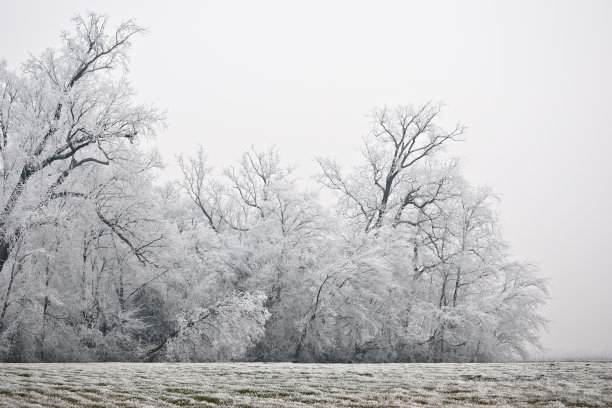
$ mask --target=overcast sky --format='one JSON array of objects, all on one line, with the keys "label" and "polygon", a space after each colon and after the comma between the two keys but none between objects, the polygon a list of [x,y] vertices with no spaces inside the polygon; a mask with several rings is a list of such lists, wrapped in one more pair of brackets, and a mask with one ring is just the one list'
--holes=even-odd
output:
[{"label": "overcast sky", "polygon": [[[113,22],[133,17],[151,30],[133,44],[130,79],[142,99],[168,111],[168,127],[155,142],[169,163],[177,152],[190,152],[197,143],[204,145],[215,164],[223,165],[236,159],[245,148],[275,144],[288,162],[297,163],[304,178],[316,171],[312,157],[330,155],[350,164],[368,125],[368,114],[374,106],[423,103],[431,100],[445,102],[444,121],[450,124],[460,121],[468,127],[467,141],[451,147],[450,153],[463,157],[465,176],[474,183],[492,185],[502,198],[500,208],[506,236],[518,257],[536,262],[551,284],[551,299],[544,313],[552,322],[542,342],[553,353],[612,353],[612,205],[612,1],[526,1],[434,2],[428,1],[214,2],[87,1],[1,1],[0,54],[15,69],[31,52],[37,54],[48,46],[59,46],[59,31],[71,29],[70,17],[87,9],[109,14]],[[166,177],[176,176],[176,166],[170,163]]]}]

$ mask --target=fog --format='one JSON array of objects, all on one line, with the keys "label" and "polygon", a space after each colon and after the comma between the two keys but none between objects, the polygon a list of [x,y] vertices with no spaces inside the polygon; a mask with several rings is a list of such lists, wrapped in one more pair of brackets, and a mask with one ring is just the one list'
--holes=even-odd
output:
[{"label": "fog", "polygon": [[[135,41],[128,77],[139,93],[138,97],[167,111],[168,126],[151,145],[157,147],[169,164],[163,178],[179,177],[173,155],[203,145],[216,165],[232,162],[249,146],[276,145],[286,161],[296,163],[305,183],[312,183],[308,176],[318,171],[312,157],[329,155],[350,164],[363,137],[369,130],[368,113],[376,106],[444,101],[444,122],[460,122],[468,127],[466,141],[450,147],[448,153],[462,157],[465,175],[471,182],[491,185],[502,199],[499,206],[506,236],[518,258],[533,260],[550,280],[550,301],[544,313],[552,322],[542,341],[549,353],[612,354],[612,326],[609,303],[612,272],[608,255],[612,228],[610,173],[612,94],[612,4],[605,1],[565,2],[348,2],[315,2],[290,4],[285,2],[206,2],[180,3],[123,2],[112,1],[87,2],[87,8],[110,15],[113,22],[133,17],[150,29],[147,35]],[[39,53],[46,46],[59,44],[59,31],[71,29],[70,16],[85,11],[80,1],[46,2],[23,1],[3,3],[3,21],[0,27],[0,53],[14,69],[32,53]]]}]

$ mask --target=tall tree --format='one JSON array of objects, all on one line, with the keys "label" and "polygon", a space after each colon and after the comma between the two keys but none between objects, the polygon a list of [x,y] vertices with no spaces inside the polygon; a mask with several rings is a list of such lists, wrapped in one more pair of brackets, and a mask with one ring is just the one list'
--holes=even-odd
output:
[{"label": "tall tree", "polygon": [[[373,130],[364,141],[363,155],[366,163],[348,176],[343,174],[339,165],[331,159],[318,159],[322,172],[318,179],[320,183],[340,194],[342,208],[348,216],[356,219],[361,223],[366,232],[379,228],[386,223],[398,224],[404,222],[414,224],[418,223],[418,213],[444,195],[448,181],[448,170],[442,170],[438,176],[428,180],[418,176],[431,164],[430,160],[450,141],[459,140],[465,129],[460,125],[449,131],[443,129],[435,122],[441,111],[441,106],[429,103],[419,107],[399,107],[394,110],[386,108],[374,110],[372,117]],[[410,209],[418,209],[416,219],[414,213],[407,217]]]},{"label": "tall tree", "polygon": [[132,21],[125,21],[109,33],[107,27],[107,17],[90,12],[86,17],[74,17],[75,32],[62,34],[63,46],[59,52],[48,48],[41,56],[30,58],[23,66],[20,74],[9,72],[5,64],[0,65],[0,168],[3,174],[0,202],[0,273],[3,270],[23,232],[30,225],[29,216],[60,196],[74,193],[65,190],[66,181],[92,166],[107,166],[121,158],[127,146],[137,138],[152,134],[161,121],[160,115],[151,108],[134,104],[132,90],[124,77],[116,78],[112,74],[118,70],[127,70],[127,52],[135,35],[142,33],[143,29]]}]

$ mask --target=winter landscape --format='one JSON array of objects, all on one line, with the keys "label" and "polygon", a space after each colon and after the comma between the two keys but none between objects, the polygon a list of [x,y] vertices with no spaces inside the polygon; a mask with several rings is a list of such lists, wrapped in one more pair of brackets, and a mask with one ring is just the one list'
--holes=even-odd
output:
[{"label": "winter landscape", "polygon": [[[303,15],[284,5],[260,8],[244,4],[243,12],[211,4],[141,10],[111,2],[98,13],[67,2],[52,10],[43,2],[33,8],[54,16],[28,32],[12,25],[2,37],[20,31],[6,52],[23,60],[0,59],[0,407],[288,406],[387,406],[612,407],[612,332],[606,288],[611,284],[605,255],[610,211],[598,208],[612,199],[605,176],[609,160],[592,160],[607,150],[597,109],[610,113],[610,103],[580,103],[581,115],[548,114],[536,94],[561,109],[568,105],[544,90],[552,64],[569,77],[594,101],[611,82],[604,68],[612,62],[589,48],[598,41],[609,46],[612,35],[601,17],[611,8],[593,1],[582,7],[565,2],[553,16],[544,2],[524,14],[514,6],[473,3],[455,12],[473,19],[471,45],[497,38],[473,55],[488,64],[496,50],[532,57],[533,67],[512,87],[518,71],[503,64],[504,80],[478,88],[478,82],[495,70],[443,79],[462,68],[442,69],[427,45],[437,43],[449,52],[450,31],[428,32],[426,21],[415,32],[427,75],[439,68],[437,81],[414,80],[408,89],[373,78],[397,78],[394,69],[365,61],[394,54],[404,33],[401,24],[384,23],[370,33],[352,24],[371,15],[371,4],[303,10]],[[560,38],[535,35],[544,14],[551,20],[543,24],[560,36],[579,9],[584,29],[572,31],[587,51],[579,68],[558,64]],[[472,125],[477,138],[490,120],[505,137],[480,149],[471,149]],[[508,94],[539,89],[525,101],[526,130],[516,118]],[[507,12],[527,24],[543,47],[536,49],[531,36],[515,37]],[[450,2],[440,9],[418,6],[428,22],[438,15],[456,25]],[[595,134],[587,157],[569,141],[587,132]],[[405,70],[420,60],[405,43],[398,59]],[[355,13],[339,30],[331,14]],[[517,184],[498,193],[496,174]],[[12,22],[18,22],[28,11],[11,4]],[[376,14],[404,22],[386,6]],[[490,97],[486,104],[470,97],[486,89]],[[501,210],[507,198],[514,212],[507,219]],[[446,102],[446,95],[463,95],[458,103]],[[542,74],[531,88],[525,85],[536,72]],[[456,56],[458,61],[476,66],[469,57]],[[593,67],[592,81],[585,78],[585,67]],[[322,35],[310,28],[313,21],[320,23]],[[569,159],[578,170],[564,173]],[[520,154],[510,155],[514,141]],[[596,54],[603,64],[590,64]]]},{"label": "winter landscape", "polygon": [[268,407],[424,407],[612,407],[612,363],[560,363],[483,364],[339,364],[239,363],[179,364],[16,364],[2,365],[1,406],[66,407],[73,406],[98,407],[203,406]]}]

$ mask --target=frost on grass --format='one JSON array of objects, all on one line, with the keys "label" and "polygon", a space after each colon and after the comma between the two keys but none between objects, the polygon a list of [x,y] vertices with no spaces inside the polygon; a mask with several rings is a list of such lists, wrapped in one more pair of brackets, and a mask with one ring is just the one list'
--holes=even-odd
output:
[{"label": "frost on grass", "polygon": [[612,407],[612,362],[592,363],[447,364],[411,364],[357,365],[233,363],[195,364],[136,364],[116,363],[94,364],[0,364],[0,407],[66,407],[75,406],[98,407],[174,407],[178,406],[295,407],[404,407],[408,406],[457,407]]}]

